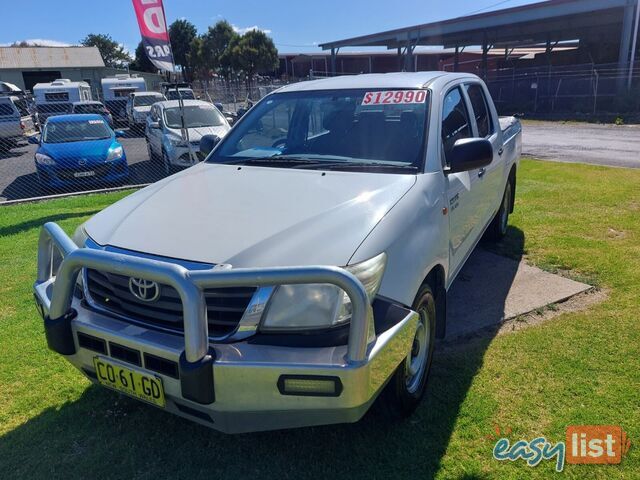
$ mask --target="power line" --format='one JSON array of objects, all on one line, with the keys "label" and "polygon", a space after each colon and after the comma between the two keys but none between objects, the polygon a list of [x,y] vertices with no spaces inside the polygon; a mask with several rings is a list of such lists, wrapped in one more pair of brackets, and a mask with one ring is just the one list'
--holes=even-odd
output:
[{"label": "power line", "polygon": [[499,2],[482,8],[471,12],[469,12],[464,15],[470,15],[484,11],[494,7],[502,5],[514,1],[512,0],[504,0]]}]

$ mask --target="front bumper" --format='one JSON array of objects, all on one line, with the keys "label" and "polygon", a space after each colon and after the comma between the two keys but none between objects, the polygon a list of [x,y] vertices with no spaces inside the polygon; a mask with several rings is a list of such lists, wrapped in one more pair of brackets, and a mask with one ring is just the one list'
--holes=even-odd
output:
[{"label": "front bumper", "polygon": [[[95,164],[91,164],[73,169],[67,169],[56,166],[36,164],[36,169],[40,182],[44,185],[51,188],[60,188],[79,185],[83,185],[101,183],[115,183],[127,179],[129,174],[126,156],[124,156],[119,159],[107,163]],[[92,176],[73,177],[75,172],[91,171],[96,173]]]},{"label": "front bumper", "polygon": [[[63,355],[95,383],[93,359],[96,355],[111,356],[117,362],[131,362],[113,351],[112,344],[140,353],[140,366],[128,364],[129,368],[147,369],[162,379],[167,400],[166,409],[173,413],[224,432],[233,433],[358,421],[362,417],[392,374],[410,350],[418,319],[416,312],[403,308],[398,323],[376,336],[372,334],[372,315],[363,286],[349,272],[332,267],[247,270],[243,269],[199,272],[189,271],[176,265],[114,253],[79,248],[54,224],[47,224],[42,232],[39,253],[39,275],[33,291],[44,319],[49,346]],[[212,343],[208,341],[206,318],[202,316],[200,293],[202,286],[267,285],[285,283],[333,283],[344,289],[352,300],[353,312],[347,345],[313,348],[253,344],[250,339],[232,343]],[[185,322],[184,337],[134,325],[88,309],[81,300],[72,296],[78,272],[84,265],[174,284],[183,299]],[[341,388],[337,396],[292,395],[282,393],[278,383],[283,376],[330,377],[339,381]],[[147,358],[159,359],[176,366],[175,374],[163,373],[147,362]],[[95,347],[104,341],[105,350]]]}]

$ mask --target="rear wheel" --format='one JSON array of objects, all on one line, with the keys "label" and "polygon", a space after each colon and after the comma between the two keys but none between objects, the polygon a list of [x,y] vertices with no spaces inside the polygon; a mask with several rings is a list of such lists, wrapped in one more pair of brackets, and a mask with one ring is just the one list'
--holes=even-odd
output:
[{"label": "rear wheel", "polygon": [[505,188],[505,189],[500,207],[488,228],[485,236],[490,241],[496,242],[501,240],[506,235],[508,227],[508,219],[512,209],[513,187],[513,178],[511,175]]},{"label": "rear wheel", "polygon": [[426,386],[432,361],[435,342],[436,308],[435,299],[431,285],[425,284],[420,289],[412,308],[420,315],[410,352],[396,370],[381,396],[381,400],[391,414],[398,417],[407,417],[413,413],[419,404],[426,390]]}]

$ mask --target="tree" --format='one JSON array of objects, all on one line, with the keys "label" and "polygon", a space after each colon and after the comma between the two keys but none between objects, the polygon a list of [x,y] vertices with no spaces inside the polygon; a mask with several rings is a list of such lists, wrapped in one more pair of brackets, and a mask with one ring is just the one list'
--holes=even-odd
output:
[{"label": "tree", "polygon": [[229,22],[222,20],[217,22],[214,26],[210,26],[202,38],[201,55],[201,59],[204,65],[222,75],[226,78],[228,78],[231,68],[230,56],[228,51],[230,46],[239,39],[239,35],[235,31]]},{"label": "tree", "polygon": [[84,46],[91,47],[89,46],[97,47],[101,55],[106,66],[116,68],[125,68],[132,60],[132,58],[122,45],[113,40],[109,34],[88,34],[80,43]]},{"label": "tree", "polygon": [[130,69],[138,71],[145,72],[156,73],[158,69],[157,69],[149,59],[145,48],[142,42],[140,42],[136,48],[135,53],[135,57],[134,61],[130,65]]},{"label": "tree", "polygon": [[203,36],[197,36],[191,41],[190,50],[188,56],[189,63],[191,66],[193,76],[204,80],[208,80],[208,69],[203,57]]},{"label": "tree", "polygon": [[250,30],[243,35],[229,47],[230,62],[233,68],[236,72],[244,72],[249,83],[257,73],[265,73],[270,72],[277,68],[278,64],[278,52],[273,42],[263,31],[257,30]]},{"label": "tree", "polygon": [[190,67],[191,67],[189,59],[191,51],[191,46],[193,41],[197,36],[197,31],[195,26],[187,20],[181,19],[173,22],[169,27],[169,33],[174,60],[175,64],[181,66],[186,78],[190,75]]}]

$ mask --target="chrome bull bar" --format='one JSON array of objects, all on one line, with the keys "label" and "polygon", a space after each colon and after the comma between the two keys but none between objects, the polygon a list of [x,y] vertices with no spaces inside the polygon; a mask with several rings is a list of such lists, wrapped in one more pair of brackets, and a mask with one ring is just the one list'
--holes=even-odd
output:
[{"label": "chrome bull bar", "polygon": [[57,224],[50,222],[44,225],[41,231],[38,250],[38,274],[35,287],[52,281],[47,320],[54,321],[75,315],[71,307],[74,288],[81,269],[86,267],[116,274],[147,279],[173,287],[178,293],[182,301],[184,325],[184,360],[191,365],[199,365],[210,356],[207,313],[203,290],[209,288],[248,286],[272,286],[288,284],[332,284],[342,289],[350,298],[352,309],[346,360],[353,364],[363,363],[367,357],[369,333],[372,329],[372,313],[367,294],[361,282],[351,273],[338,267],[320,266],[244,269],[189,270],[177,264],[113,252],[78,247]]}]

